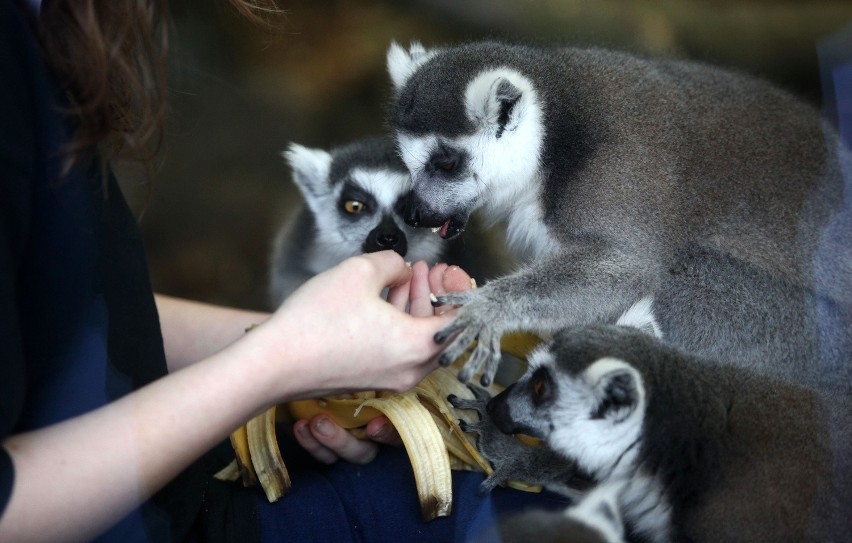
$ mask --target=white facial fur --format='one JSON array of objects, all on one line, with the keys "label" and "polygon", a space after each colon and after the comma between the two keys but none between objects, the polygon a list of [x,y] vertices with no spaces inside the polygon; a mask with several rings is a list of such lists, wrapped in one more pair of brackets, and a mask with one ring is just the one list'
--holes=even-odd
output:
[{"label": "white facial fur", "polygon": [[485,186],[476,179],[469,179],[440,184],[422,181],[428,176],[424,173],[425,166],[433,152],[442,142],[456,145],[456,140],[449,138],[441,138],[432,135],[419,137],[400,134],[397,139],[401,156],[412,175],[412,185],[423,196],[429,196],[429,202],[435,211],[451,214],[456,210],[462,208],[472,208],[481,197]]},{"label": "white facial fur", "polygon": [[[360,253],[360,245],[368,232],[378,225],[382,213],[375,214],[370,220],[356,228],[343,224],[336,210],[343,187],[341,183],[320,201],[315,200],[308,202],[314,212],[321,243],[327,247],[343,246],[348,247],[358,247],[356,254]],[[392,210],[397,198],[407,190],[409,176],[386,170],[370,170],[357,168],[350,171],[350,179],[358,186],[375,198],[379,210]],[[394,217],[396,223],[401,226],[401,221]]]},{"label": "white facial fur", "polygon": [[[578,376],[571,378],[559,377],[558,384],[559,389],[554,405],[551,409],[554,430],[548,437],[549,446],[570,458],[574,458],[582,468],[598,476],[630,475],[639,447],[635,445],[641,434],[645,410],[645,394],[640,374],[628,363],[619,359],[606,357],[596,361]],[[638,394],[638,404],[628,412],[621,410],[599,419],[592,419],[591,415],[602,400],[607,379],[620,372],[626,372],[632,375]]]}]

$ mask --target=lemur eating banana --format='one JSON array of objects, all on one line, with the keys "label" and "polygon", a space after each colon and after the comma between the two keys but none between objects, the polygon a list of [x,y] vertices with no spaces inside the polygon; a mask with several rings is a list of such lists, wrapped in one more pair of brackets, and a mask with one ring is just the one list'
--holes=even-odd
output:
[{"label": "lemur eating banana", "polygon": [[[844,201],[836,135],[815,109],[765,81],[702,64],[668,59],[648,59],[600,49],[537,47],[485,42],[428,50],[415,43],[407,50],[393,43],[386,57],[395,92],[390,119],[402,158],[411,173],[413,185],[403,214],[409,225],[435,228],[441,238],[450,239],[462,232],[475,209],[506,226],[507,241],[524,264],[515,272],[491,281],[484,288],[439,297],[438,304],[463,305],[455,319],[435,339],[446,344],[441,363],[451,363],[477,339],[476,348],[459,377],[466,380],[484,367],[481,383],[488,385],[498,362],[500,335],[509,330],[533,330],[545,335],[566,326],[613,321],[639,299],[654,297],[663,336],[697,354],[722,358],[738,365],[770,367],[786,356],[781,374],[794,375],[803,365],[819,366],[824,344],[837,359],[825,365],[848,367],[852,309],[852,243],[821,234]],[[736,272],[729,275],[733,283],[716,283],[718,293],[749,293],[747,304],[733,298],[711,299],[691,274],[712,275],[716,265],[729,270],[745,268],[752,276],[744,284]],[[725,311],[735,315],[709,342],[702,336]],[[806,324],[772,312],[779,307],[808,312]],[[779,304],[763,302],[776,292],[792,293]],[[766,333],[749,332],[756,321]],[[816,380],[834,382],[840,379],[819,375]],[[765,293],[751,287],[770,285]],[[787,356],[789,350],[808,354]]]},{"label": "lemur eating banana", "polygon": [[[628,534],[643,541],[746,541],[835,541],[852,533],[848,508],[852,500],[852,408],[848,398],[831,400],[810,388],[768,378],[744,368],[718,363],[686,354],[633,327],[600,324],[563,329],[531,356],[529,370],[521,379],[485,404],[455,401],[463,407],[477,407],[488,424],[506,434],[522,433],[538,438],[568,467],[572,466],[598,483],[623,485],[617,500]],[[536,471],[527,452],[500,433],[479,428],[480,440],[494,440],[478,445],[497,465],[508,462],[524,468],[518,473],[501,472],[500,478],[523,477]],[[565,523],[551,515],[549,526],[540,515],[527,532],[538,533],[536,540],[546,540],[544,534],[559,533]],[[511,461],[514,454],[526,457],[526,464]]]}]

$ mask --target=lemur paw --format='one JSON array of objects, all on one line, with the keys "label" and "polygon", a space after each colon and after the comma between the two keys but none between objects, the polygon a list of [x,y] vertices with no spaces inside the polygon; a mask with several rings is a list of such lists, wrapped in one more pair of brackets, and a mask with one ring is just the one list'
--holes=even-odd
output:
[{"label": "lemur paw", "polygon": [[459,372],[457,377],[463,382],[469,382],[475,373],[482,372],[480,383],[487,387],[492,383],[499,363],[501,354],[500,341],[503,329],[499,326],[501,313],[495,310],[487,299],[475,294],[485,289],[449,294],[438,298],[438,304],[463,305],[456,318],[434,336],[435,343],[443,344],[452,338],[439,359],[440,365],[447,366],[466,353],[472,343],[476,340],[476,345],[467,361]]}]

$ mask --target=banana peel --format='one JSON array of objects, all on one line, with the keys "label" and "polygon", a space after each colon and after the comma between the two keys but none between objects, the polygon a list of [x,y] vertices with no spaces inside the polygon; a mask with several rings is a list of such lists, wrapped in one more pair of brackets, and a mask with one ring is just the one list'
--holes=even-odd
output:
[{"label": "banana peel", "polygon": [[[464,360],[460,359],[451,368],[437,368],[410,391],[402,393],[366,392],[344,396],[296,401],[265,411],[231,434],[230,439],[236,459],[214,476],[220,480],[241,481],[244,486],[261,485],[268,500],[273,503],[286,494],[290,487],[290,478],[280,452],[275,431],[276,412],[287,411],[293,419],[308,419],[323,413],[340,426],[362,437],[363,427],[371,420],[381,415],[386,415],[399,433],[411,461],[423,518],[429,520],[450,514],[452,507],[451,469],[478,470],[490,475],[493,471],[488,461],[479,454],[473,437],[462,431],[458,421],[475,422],[477,415],[470,410],[456,410],[446,399],[451,394],[461,398],[472,399],[474,394],[455,375]],[[504,336],[500,346],[503,351],[523,360],[541,340],[530,333],[512,333]],[[507,486],[536,493],[541,487],[512,480]],[[496,395],[502,387],[495,384],[489,392]]]}]

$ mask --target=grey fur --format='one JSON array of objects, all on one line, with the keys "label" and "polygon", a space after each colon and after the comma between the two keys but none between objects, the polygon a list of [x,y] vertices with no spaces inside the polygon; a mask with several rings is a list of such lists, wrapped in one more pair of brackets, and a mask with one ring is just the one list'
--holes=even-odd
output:
[{"label": "grey fur", "polygon": [[[512,329],[550,333],[564,326],[612,321],[633,303],[648,296],[655,298],[664,337],[694,351],[748,367],[759,367],[795,378],[798,368],[810,365],[827,369],[809,381],[848,387],[848,373],[852,307],[852,244],[834,240],[829,251],[821,247],[825,225],[837,221],[843,198],[836,136],[814,108],[764,81],[701,64],[663,59],[647,59],[599,49],[540,48],[484,42],[408,54],[393,45],[387,59],[396,90],[391,119],[403,157],[412,173],[412,192],[405,216],[410,225],[443,226],[446,238],[462,231],[471,212],[481,208],[490,219],[506,221],[509,241],[525,263],[516,273],[494,280],[484,288],[442,297],[438,303],[464,305],[456,318],[435,340],[448,343],[441,362],[450,363],[478,337],[477,347],[460,377],[465,380],[484,367],[483,384],[493,375],[501,334]],[[699,277],[712,277],[717,293],[752,293],[748,305],[728,296],[710,300]],[[703,337],[703,331],[728,314],[735,318]],[[696,300],[713,314],[693,308]],[[517,182],[507,196],[500,191]],[[745,280],[740,269],[754,271]]]},{"label": "grey fur", "polygon": [[[487,404],[487,413],[495,425],[504,432],[523,432],[542,438],[567,464],[588,470],[600,483],[624,479],[628,481],[619,498],[623,516],[631,534],[652,541],[843,541],[852,531],[848,510],[852,500],[852,406],[847,398],[830,398],[808,388],[767,378],[749,370],[688,355],[632,328],[607,325],[595,325],[559,331],[545,349],[538,353],[528,374]],[[583,443],[612,443],[636,425],[638,438],[627,447],[585,451]],[[587,432],[569,437],[559,429],[580,424]],[[616,364],[604,366],[606,360],[622,361],[624,370]],[[599,387],[599,383],[612,383],[615,375],[619,385]],[[603,374],[599,367],[615,368]]]}]

